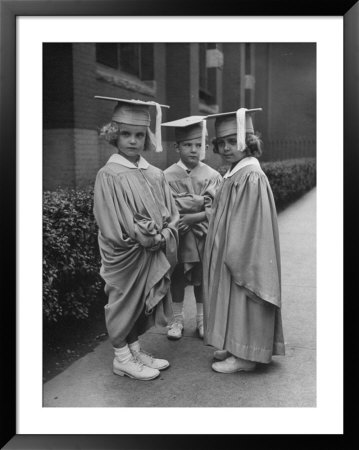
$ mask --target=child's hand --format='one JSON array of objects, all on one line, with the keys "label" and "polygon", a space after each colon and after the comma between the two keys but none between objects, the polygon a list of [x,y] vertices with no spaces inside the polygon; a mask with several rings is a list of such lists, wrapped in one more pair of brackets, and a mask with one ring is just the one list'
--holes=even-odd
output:
[{"label": "child's hand", "polygon": [[191,228],[187,225],[185,225],[181,223],[179,223],[178,230],[181,236],[182,235],[183,235],[187,233],[190,229]]},{"label": "child's hand", "polygon": [[181,215],[179,222],[179,227],[188,227],[188,228],[194,223],[193,216],[192,214],[183,214],[185,215]]},{"label": "child's hand", "polygon": [[147,248],[147,250],[152,251],[156,251],[158,250],[164,245],[165,241],[164,237],[160,234],[156,234],[154,237],[154,243],[151,247]]}]

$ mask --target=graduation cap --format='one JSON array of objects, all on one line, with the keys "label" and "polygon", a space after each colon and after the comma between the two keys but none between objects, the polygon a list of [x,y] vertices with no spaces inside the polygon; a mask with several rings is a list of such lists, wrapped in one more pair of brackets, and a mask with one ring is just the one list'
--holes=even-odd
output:
[{"label": "graduation cap", "polygon": [[189,116],[174,121],[163,123],[162,126],[170,127],[174,128],[175,134],[175,138],[176,142],[178,142],[200,138],[201,138],[201,151],[199,156],[200,160],[205,159],[206,139],[207,134],[206,119],[205,121],[206,116]]},{"label": "graduation cap", "polygon": [[169,108],[169,105],[162,105],[153,101],[146,101],[131,99],[124,99],[101,96],[94,96],[98,99],[108,100],[117,102],[112,115],[112,121],[133,125],[150,126],[150,115],[149,108],[152,106],[156,107],[156,126],[155,130],[156,144],[156,152],[162,152],[161,133],[161,128],[162,112],[161,107]]},{"label": "graduation cap", "polygon": [[215,132],[217,138],[224,137],[229,135],[236,134],[237,136],[237,149],[243,152],[246,146],[245,141],[246,133],[254,133],[254,129],[252,119],[252,113],[258,111],[262,111],[262,108],[249,109],[241,108],[236,111],[216,114],[206,116],[206,118],[215,118]]}]

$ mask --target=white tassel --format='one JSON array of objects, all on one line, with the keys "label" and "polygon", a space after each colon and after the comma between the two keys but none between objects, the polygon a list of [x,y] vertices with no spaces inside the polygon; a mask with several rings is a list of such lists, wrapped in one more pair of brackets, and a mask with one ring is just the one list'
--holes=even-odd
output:
[{"label": "white tassel", "polygon": [[204,160],[206,156],[206,141],[207,131],[206,120],[203,120],[202,123],[202,134],[201,139],[202,137],[201,144],[201,148],[200,155],[199,157],[200,161]]},{"label": "white tassel", "polygon": [[155,103],[156,109],[156,124],[155,128],[156,146],[156,152],[162,152],[163,150],[162,146],[161,131],[162,113],[161,106],[157,103]]},{"label": "white tassel", "polygon": [[246,134],[246,125],[245,116],[247,109],[248,108],[241,108],[236,111],[237,131],[237,150],[240,151],[244,151],[246,146],[245,142]]}]

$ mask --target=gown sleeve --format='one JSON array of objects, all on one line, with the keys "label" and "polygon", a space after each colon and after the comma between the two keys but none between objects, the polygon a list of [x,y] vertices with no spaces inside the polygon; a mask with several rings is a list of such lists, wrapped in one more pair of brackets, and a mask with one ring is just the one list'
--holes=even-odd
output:
[{"label": "gown sleeve", "polygon": [[166,219],[166,226],[162,229],[161,233],[166,242],[165,249],[166,256],[173,269],[177,262],[177,250],[179,242],[178,231],[179,213],[169,184],[166,179],[164,173],[162,176],[162,187],[164,195],[164,199],[168,212],[168,216]]},{"label": "gown sleeve", "polygon": [[102,240],[105,240],[109,246],[125,249],[139,245],[145,248],[150,248],[155,246],[155,237],[160,231],[153,220],[138,213],[134,212],[128,202],[128,193],[122,188],[121,184],[115,181],[114,176],[104,171],[100,171],[97,176],[95,184],[94,197],[94,215],[100,230]]},{"label": "gown sleeve", "polygon": [[204,210],[204,203],[205,199],[204,196],[188,193],[184,193],[178,194],[174,193],[173,196],[174,196],[177,208],[180,214],[185,214],[196,213]]},{"label": "gown sleeve", "polygon": [[97,175],[94,190],[94,215],[102,237],[106,240],[107,243],[113,247],[119,247],[125,249],[137,244],[130,230],[133,228],[133,218],[127,203],[123,192],[115,184],[112,176],[101,170]]},{"label": "gown sleeve", "polygon": [[236,284],[246,289],[251,297],[260,301],[265,301],[280,307],[281,301],[281,276],[279,238],[276,211],[273,196],[267,178],[263,173],[249,172],[240,181],[233,184],[233,199],[232,211],[228,226],[225,259],[224,261]]},{"label": "gown sleeve", "polygon": [[209,178],[208,183],[201,192],[201,196],[203,197],[203,206],[202,210],[205,211],[206,216],[206,220],[195,224],[193,227],[193,231],[197,236],[202,237],[206,235],[208,231],[208,226],[212,210],[212,205],[217,191],[222,181],[222,178],[219,173],[218,176],[213,176]]}]

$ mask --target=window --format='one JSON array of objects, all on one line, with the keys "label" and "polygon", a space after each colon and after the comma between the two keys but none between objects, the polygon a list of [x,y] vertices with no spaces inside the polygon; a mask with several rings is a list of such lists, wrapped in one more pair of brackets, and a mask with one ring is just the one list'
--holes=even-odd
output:
[{"label": "window", "polygon": [[107,43],[103,43],[105,44],[96,44],[96,61],[107,66],[117,69],[118,67],[118,51],[117,44]]},{"label": "window", "polygon": [[140,44],[124,43],[126,44],[119,44],[120,62],[120,69],[125,72],[129,73],[136,76],[140,78],[140,55],[141,53],[140,48]]},{"label": "window", "polygon": [[153,44],[145,43],[123,43],[121,44],[106,43],[102,44],[96,44],[96,61],[107,66],[127,73],[137,77],[142,80],[153,80],[154,76],[153,59],[154,53],[153,48]]}]

